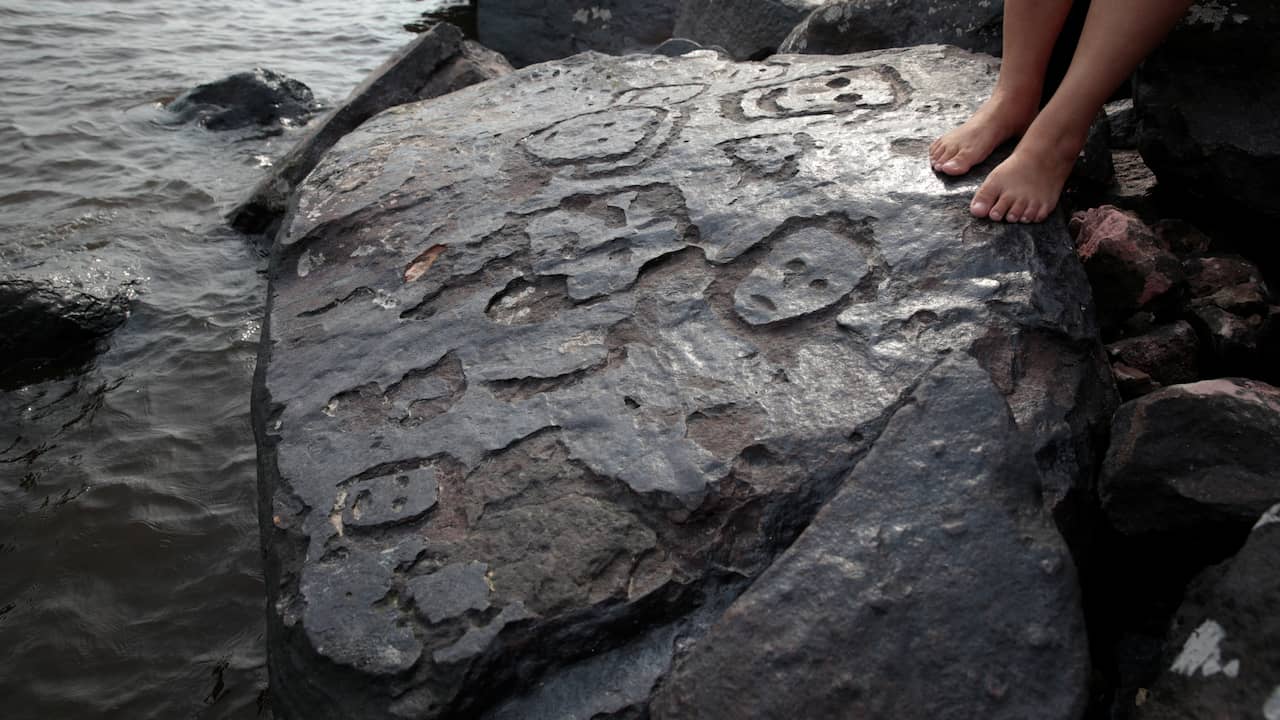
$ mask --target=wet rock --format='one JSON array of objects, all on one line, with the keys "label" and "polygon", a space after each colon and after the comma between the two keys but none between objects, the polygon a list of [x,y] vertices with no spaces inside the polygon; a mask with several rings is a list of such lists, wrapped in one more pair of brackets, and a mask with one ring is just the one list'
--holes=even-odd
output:
[{"label": "wet rock", "polygon": [[1280,390],[1264,383],[1245,379],[1218,379],[1166,388],[1121,406],[1113,421],[1112,439],[1098,486],[1105,511],[1116,529],[1128,534],[1163,532],[1205,532],[1245,528],[1280,498],[1280,475],[1275,472],[1274,449],[1280,446]]},{"label": "wet rock", "polygon": [[1137,148],[1138,139],[1137,132],[1137,119],[1131,97],[1106,104],[1103,109],[1108,122],[1108,134],[1109,146],[1113,149],[1133,150]]},{"label": "wet rock", "polygon": [[794,28],[813,10],[826,4],[830,0],[688,0],[682,3],[676,19],[674,35],[692,39],[701,43],[724,47],[734,58],[759,60],[780,51],[780,47]]},{"label": "wet rock", "polygon": [[288,153],[278,161],[245,201],[229,215],[228,220],[233,227],[248,233],[268,232],[277,224],[285,212],[294,188],[315,166],[321,156],[341,138],[375,114],[395,105],[432,98],[511,72],[510,65],[500,55],[464,38],[460,30],[448,23],[438,23],[404,47],[368,77],[341,105],[313,124]]},{"label": "wet rock", "polygon": [[64,283],[11,276],[0,277],[0,388],[6,388],[76,369],[95,354],[98,342],[122,324],[128,316],[130,300],[123,288],[117,295],[98,295]]},{"label": "wet rock", "polygon": [[1185,282],[1182,268],[1176,257],[1159,246],[1152,231],[1137,218],[1113,206],[1104,206],[1077,213],[1072,219],[1076,248],[1088,275],[1105,324],[1114,324],[1138,310],[1172,304],[1179,297]]},{"label": "wet rock", "polygon": [[478,39],[485,46],[500,52],[517,68],[590,50],[615,54],[633,50],[647,50],[674,36],[686,37],[673,32],[677,12],[682,3],[676,0],[530,0],[485,0],[477,6]]},{"label": "wet rock", "polygon": [[302,123],[320,108],[309,88],[302,83],[270,70],[256,67],[253,71],[235,74],[218,81],[201,85],[181,95],[166,107],[184,122],[196,122],[210,130],[221,131],[238,129],[251,126],[267,127]]},{"label": "wet rock", "polygon": [[1193,583],[1171,629],[1164,669],[1135,712],[1135,720],[1189,720],[1203,718],[1261,718],[1269,720],[1280,716],[1280,504],[1258,518],[1244,546],[1234,558],[1204,573]]},{"label": "wet rock", "polygon": [[652,50],[653,54],[675,57],[701,50],[711,50],[727,56],[730,54],[726,50],[717,46],[706,46],[691,40],[683,38],[672,38],[663,42]]},{"label": "wet rock", "polygon": [[[883,708],[950,707],[968,718],[995,715],[1076,718],[1086,691],[1086,650],[1073,563],[1057,526],[1070,527],[1115,400],[1094,326],[1089,291],[1060,215],[1034,227],[975,221],[966,206],[980,178],[941,179],[920,160],[931,139],[969,114],[995,78],[992,59],[935,46],[833,58],[800,55],[765,63],[734,63],[705,52],[682,57],[585,55],[532,67],[457,94],[386,110],[343,139],[304,181],[274,249],[265,335],[255,389],[276,713],[292,717],[742,717],[740,699],[768,695],[757,717],[781,707],[831,707],[845,699]],[[831,653],[833,637],[865,639],[872,651]]]},{"label": "wet rock", "polygon": [[[1123,377],[1126,383],[1133,382],[1135,388],[1144,388],[1140,393],[1121,392],[1129,398],[1164,386],[1193,382],[1198,379],[1198,341],[1192,326],[1183,320],[1172,324],[1159,327],[1146,334],[1121,340],[1107,345],[1107,351],[1115,369],[1116,363],[1126,369],[1117,375],[1117,381]],[[1150,381],[1149,385],[1142,382],[1143,377]],[[1142,376],[1134,375],[1134,371],[1140,372]]]},{"label": "wet rock", "polygon": [[1002,52],[1003,0],[979,3],[956,0],[934,0],[928,3],[896,2],[889,0],[838,0],[828,2],[805,17],[788,35],[778,51],[787,53],[834,54],[933,43],[945,43],[997,56]]},{"label": "wet rock", "polygon": [[1272,41],[1280,31],[1280,7],[1269,0],[1236,0],[1230,3],[1201,2],[1193,6],[1183,21],[1146,60],[1135,76],[1134,105],[1140,124],[1139,147],[1147,163],[1164,184],[1196,198],[1214,213],[1241,208],[1272,215],[1280,214],[1280,85],[1270,80],[1280,74],[1280,48]]}]

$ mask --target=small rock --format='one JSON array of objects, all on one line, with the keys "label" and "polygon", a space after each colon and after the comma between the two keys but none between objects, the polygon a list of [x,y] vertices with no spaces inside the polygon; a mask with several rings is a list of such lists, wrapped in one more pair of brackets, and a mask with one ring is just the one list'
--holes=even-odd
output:
[{"label": "small rock", "polygon": [[1260,269],[1253,263],[1245,259],[1237,257],[1206,257],[1187,259],[1183,264],[1190,293],[1193,298],[1200,298],[1212,295],[1226,289],[1244,285],[1256,288],[1258,293],[1265,296],[1266,290]]},{"label": "small rock", "polygon": [[929,3],[899,2],[880,0],[844,0],[830,3],[815,10],[794,27],[779,49],[782,53],[840,54],[893,47],[901,47],[935,43],[951,44],[973,51],[996,55],[1002,54],[1003,1],[980,3],[962,0],[935,0]]},{"label": "small rock", "polygon": [[1121,362],[1114,362],[1112,366],[1112,375],[1121,397],[1127,399],[1139,397],[1155,391],[1162,386],[1156,382],[1146,372],[1129,366]]},{"label": "small rock", "polygon": [[1258,519],[1244,546],[1234,558],[1205,572],[1192,583],[1168,637],[1165,671],[1152,686],[1145,702],[1135,713],[1136,720],[1168,720],[1188,718],[1280,718],[1280,505],[1272,507]]},{"label": "small rock", "polygon": [[1115,172],[1112,185],[1107,194],[1107,201],[1126,210],[1142,211],[1151,207],[1157,187],[1157,179],[1136,150],[1113,150],[1112,159]]},{"label": "small rock", "polygon": [[1280,389],[1248,379],[1220,379],[1164,388],[1121,406],[1113,421],[1111,445],[1104,462],[1099,487],[1103,507],[1115,528],[1127,534],[1173,531],[1198,532],[1220,528],[1246,527],[1280,499],[1280,473],[1276,473],[1275,451],[1280,445]]},{"label": "small rock", "polygon": [[183,94],[167,106],[168,110],[176,114],[185,122],[195,121],[208,129],[218,131],[232,130],[252,126],[279,126],[303,122],[320,108],[309,88],[302,83],[270,70],[256,67],[253,71],[235,74],[218,81],[201,85]]},{"label": "small rock", "polygon": [[1183,271],[1176,257],[1159,247],[1151,230],[1138,219],[1113,206],[1103,206],[1078,213],[1071,219],[1076,231],[1076,249],[1088,275],[1105,325],[1110,317],[1112,326],[1138,309],[1158,306],[1177,298],[1184,283]]},{"label": "small rock", "polygon": [[121,325],[128,316],[129,299],[126,293],[103,297],[88,293],[82,289],[53,282],[11,277],[0,277],[0,387],[9,387],[37,380],[79,367],[93,355],[99,340]]},{"label": "small rock", "polygon": [[1198,379],[1198,343],[1194,329],[1186,322],[1181,320],[1173,324],[1159,327],[1149,333],[1136,337],[1127,338],[1107,345],[1108,354],[1112,361],[1133,370],[1139,371],[1154,383],[1152,390],[1162,386],[1192,382]]},{"label": "small rock", "polygon": [[1178,219],[1162,219],[1154,224],[1153,228],[1161,246],[1180,256],[1202,254],[1208,251],[1212,245],[1212,241],[1210,237],[1188,222]]},{"label": "small rock", "polygon": [[1132,99],[1123,99],[1105,105],[1103,111],[1108,120],[1109,132],[1109,146],[1114,149],[1133,150],[1137,148],[1137,122]]},{"label": "small rock", "polygon": [[1267,319],[1260,315],[1242,317],[1216,305],[1204,304],[1192,308],[1188,318],[1202,338],[1208,350],[1211,361],[1207,369],[1216,374],[1239,372],[1243,374],[1252,374],[1258,364],[1260,335]]}]

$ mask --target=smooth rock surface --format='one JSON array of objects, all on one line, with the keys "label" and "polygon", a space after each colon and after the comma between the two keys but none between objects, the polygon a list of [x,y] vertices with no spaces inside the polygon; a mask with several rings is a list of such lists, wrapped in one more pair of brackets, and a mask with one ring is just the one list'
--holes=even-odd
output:
[{"label": "smooth rock surface", "polygon": [[722,47],[738,60],[761,59],[777,52],[794,28],[814,10],[826,4],[831,0],[687,0],[680,5],[675,24],[674,36],[688,38],[704,44]]},{"label": "smooth rock surface", "polygon": [[[992,60],[952,48],[931,46],[855,56],[733,64],[708,51],[681,57],[580,55],[379,115],[337,143],[303,184],[272,255],[269,308],[255,389],[275,711],[283,717],[673,717],[767,717],[814,702],[828,708],[862,687],[867,708],[950,707],[962,716],[1078,717],[1086,693],[1087,659],[1073,564],[1054,521],[1068,528],[1115,401],[1093,322],[1089,291],[1060,215],[1035,227],[975,221],[966,205],[981,178],[947,179],[930,172],[925,154],[932,137],[963,120],[991,88]],[[872,643],[832,654],[830,634]],[[802,679],[789,657],[823,660]],[[769,705],[723,704],[769,692]],[[765,645],[797,653],[761,656]]]},{"label": "smooth rock surface", "polygon": [[342,104],[313,124],[284,157],[276,162],[269,173],[254,189],[248,198],[229,215],[229,224],[245,233],[267,232],[285,213],[289,199],[298,183],[311,171],[324,153],[343,136],[379,112],[399,104],[432,98],[511,72],[511,67],[502,56],[464,38],[459,28],[446,23],[439,23],[409,43],[370,75]]},{"label": "smooth rock surface", "polygon": [[1139,148],[1146,162],[1164,184],[1197,198],[1213,213],[1222,213],[1224,203],[1233,213],[1240,208],[1280,216],[1280,84],[1274,81],[1280,74],[1280,6],[1271,0],[1232,0],[1228,2],[1207,1],[1196,3],[1163,44],[1145,60],[1135,76],[1134,104],[1139,124]]},{"label": "smooth rock surface", "polygon": [[1233,559],[1204,573],[1192,585],[1170,631],[1165,669],[1135,713],[1136,720],[1201,720],[1213,718],[1258,718],[1270,720],[1280,717],[1280,504],[1272,507],[1258,519],[1243,548]]},{"label": "smooth rock surface", "polygon": [[806,16],[789,34],[779,48],[781,53],[840,54],[892,47],[902,47],[932,43],[943,43],[993,55],[1000,55],[1002,50],[1003,0],[982,3],[965,0],[931,0],[927,2],[897,2],[893,0],[838,0],[826,3]]},{"label": "smooth rock surface", "polygon": [[500,52],[517,68],[590,50],[615,54],[633,50],[649,49],[676,35],[673,31],[677,12],[683,3],[678,0],[483,0],[477,7],[478,40],[485,46]]},{"label": "smooth rock surface", "polygon": [[248,72],[238,73],[217,81],[198,86],[178,97],[165,107],[184,122],[196,122],[211,130],[220,131],[233,130],[251,126],[274,126],[303,123],[320,107],[309,88],[300,82],[265,68],[257,68]]},{"label": "smooth rock surface", "polygon": [[1124,533],[1189,532],[1246,527],[1280,499],[1280,473],[1276,472],[1275,451],[1280,445],[1280,389],[1248,379],[1219,379],[1165,388],[1121,406],[1113,421],[1112,439],[1098,484],[1104,510],[1115,527]]}]

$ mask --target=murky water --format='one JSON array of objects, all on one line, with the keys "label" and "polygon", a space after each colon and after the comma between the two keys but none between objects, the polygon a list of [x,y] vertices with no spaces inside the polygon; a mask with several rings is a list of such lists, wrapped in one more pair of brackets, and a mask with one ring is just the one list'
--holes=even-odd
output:
[{"label": "murky water", "polygon": [[256,522],[254,450],[248,417],[249,390],[264,289],[265,258],[253,243],[223,227],[220,220],[294,138],[215,134],[196,127],[171,125],[158,103],[194,85],[261,65],[306,82],[327,103],[339,101],[366,73],[412,36],[401,27],[442,2],[406,0],[230,0],[193,3],[168,0],[4,0],[0,13],[0,272],[31,271],[77,279],[91,287],[127,285],[136,296],[131,317],[85,373],[0,394],[0,716],[7,718],[266,718],[263,596]]}]

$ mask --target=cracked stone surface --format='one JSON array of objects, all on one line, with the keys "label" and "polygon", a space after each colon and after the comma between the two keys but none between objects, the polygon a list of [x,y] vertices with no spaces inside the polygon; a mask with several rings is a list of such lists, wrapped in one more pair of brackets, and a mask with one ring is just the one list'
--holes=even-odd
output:
[{"label": "cracked stone surface", "polygon": [[736,65],[707,50],[680,57],[581,55],[380,115],[338,143],[303,184],[273,253],[268,318],[255,390],[275,712],[291,718],[782,717],[798,707],[883,709],[892,716],[1075,718],[1083,707],[1088,669],[1075,572],[1059,527],[1070,530],[1115,397],[1093,323],[1090,295],[1061,216],[1036,227],[975,222],[966,206],[981,177],[953,180],[930,173],[924,154],[931,139],[971,114],[995,80],[995,61],[952,48],[929,46],[840,57],[793,56]]}]

